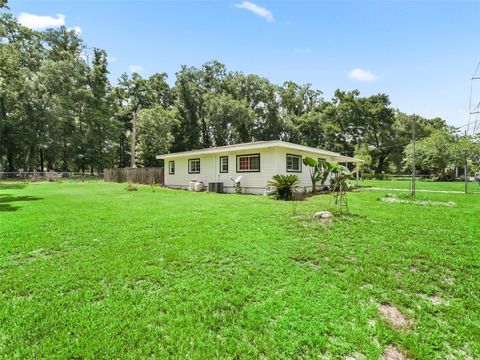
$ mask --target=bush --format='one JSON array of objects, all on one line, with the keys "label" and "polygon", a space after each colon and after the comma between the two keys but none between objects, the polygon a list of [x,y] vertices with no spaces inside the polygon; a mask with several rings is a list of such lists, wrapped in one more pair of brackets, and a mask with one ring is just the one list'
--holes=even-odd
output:
[{"label": "bush", "polygon": [[132,183],[128,183],[126,190],[129,191],[137,191],[138,189],[137,185],[136,185]]},{"label": "bush", "polygon": [[362,173],[361,176],[362,180],[371,180],[375,179],[375,174],[373,173]]},{"label": "bush", "polygon": [[272,196],[273,196],[278,200],[293,200],[299,183],[300,182],[298,176],[294,175],[275,175],[268,183],[268,185],[276,188],[276,190],[272,192]]},{"label": "bush", "polygon": [[160,188],[161,185],[158,183],[152,182],[150,185],[152,192],[156,192],[156,190]]}]

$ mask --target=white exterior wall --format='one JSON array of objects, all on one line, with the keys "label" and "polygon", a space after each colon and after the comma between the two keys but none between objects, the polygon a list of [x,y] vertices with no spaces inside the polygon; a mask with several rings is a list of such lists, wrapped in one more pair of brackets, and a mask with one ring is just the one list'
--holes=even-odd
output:
[{"label": "white exterior wall", "polygon": [[[202,181],[207,189],[209,182],[224,182],[224,192],[234,193],[234,183],[230,178],[242,177],[240,183],[243,191],[255,194],[263,194],[268,181],[276,174],[280,174],[284,175],[291,174],[297,175],[300,179],[300,188],[304,188],[308,191],[311,190],[311,182],[309,172],[309,168],[302,164],[302,172],[287,172],[286,167],[286,158],[287,154],[301,155],[302,159],[307,156],[316,159],[320,157],[325,158],[329,161],[333,161],[333,159],[326,156],[305,152],[292,150],[279,147],[274,147],[243,151],[228,151],[216,154],[198,155],[191,155],[183,157],[171,157],[165,156],[164,160],[165,172],[165,185],[172,188],[187,189],[191,180]],[[237,172],[237,155],[246,155],[248,154],[260,154],[260,172]],[[188,159],[200,159],[200,174],[188,174]],[[220,173],[220,157],[228,155],[228,173]],[[169,174],[169,161],[175,161],[175,174]]]},{"label": "white exterior wall", "polygon": [[[277,162],[279,164],[276,170],[275,174],[290,175],[296,175],[300,178],[299,190],[304,189],[307,191],[311,191],[312,185],[311,187],[310,168],[302,163],[301,172],[287,172],[286,164],[286,160],[287,154],[298,155],[302,155],[302,160],[306,157],[310,157],[316,160],[322,158],[330,162],[335,162],[331,156],[317,154],[308,152],[292,150],[288,149],[280,148],[276,148],[276,154]],[[320,184],[317,184],[317,189],[319,188]]]}]

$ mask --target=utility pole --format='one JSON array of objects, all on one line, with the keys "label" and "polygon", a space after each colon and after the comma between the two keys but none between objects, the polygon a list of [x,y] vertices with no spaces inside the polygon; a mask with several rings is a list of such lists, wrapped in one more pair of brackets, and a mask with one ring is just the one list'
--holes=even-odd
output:
[{"label": "utility pole", "polygon": [[[466,195],[468,192],[468,160],[467,151],[465,154],[465,159],[464,176],[464,189]],[[465,130],[465,138],[467,138],[467,130]]]},{"label": "utility pole", "polygon": [[360,169],[360,163],[357,163],[356,166],[357,171],[356,174],[356,184],[358,188],[359,185]]},{"label": "utility pole", "polygon": [[412,129],[412,142],[413,146],[412,161],[412,184],[411,188],[412,192],[412,196],[415,197],[416,195],[416,163],[415,165],[416,160],[416,156],[415,151],[416,153],[415,145],[416,147],[415,141],[416,143],[416,116],[417,115],[413,114]]},{"label": "utility pole", "polygon": [[141,109],[141,104],[139,104],[137,108],[137,109],[133,115],[132,130],[131,151],[131,167],[134,168],[136,167],[136,126],[137,118],[138,114]]}]

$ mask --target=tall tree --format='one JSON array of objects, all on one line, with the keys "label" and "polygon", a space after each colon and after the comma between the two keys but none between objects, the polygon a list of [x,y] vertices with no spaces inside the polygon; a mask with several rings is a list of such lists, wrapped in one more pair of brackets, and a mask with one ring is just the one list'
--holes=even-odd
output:
[{"label": "tall tree", "polygon": [[[368,154],[377,173],[389,170],[402,171],[404,150],[412,135],[412,117],[391,108],[389,97],[383,93],[362,98],[358,90],[348,92],[337,90],[331,101],[324,101],[321,92],[309,84],[301,85],[288,80],[279,86],[260,76],[229,71],[218,61],[210,61],[199,67],[183,67],[177,72],[174,87],[169,86],[166,73],[157,73],[145,79],[138,73],[122,75],[113,89],[108,80],[107,54],[101,49],[88,50],[78,34],[64,27],[38,32],[25,28],[10,14],[5,2],[0,2],[0,167],[12,171],[42,169],[94,171],[107,166],[129,166],[133,115],[141,108],[145,110],[139,120],[138,149],[140,165],[157,164],[153,154],[157,152],[186,150],[258,140],[285,140],[353,155],[357,153]],[[455,134],[442,119],[426,119],[417,117],[417,139],[434,144],[441,142],[438,132]],[[463,156],[458,148],[453,152],[457,158]],[[429,166],[428,171],[438,171]]]},{"label": "tall tree", "polygon": [[121,75],[118,85],[111,90],[111,97],[113,102],[114,114],[114,118],[120,127],[120,131],[117,142],[117,164],[121,167],[128,167],[130,163],[130,146],[133,116],[139,108],[145,109],[149,109],[159,105],[165,109],[173,108],[174,94],[167,82],[167,75],[164,73],[157,73],[146,79],[142,78],[137,72],[129,76],[126,73]]},{"label": "tall tree", "polygon": [[394,130],[393,126],[395,119],[395,111],[390,105],[390,101],[388,96],[384,94],[379,94],[367,97],[361,97],[358,90],[347,92],[337,90],[334,97],[330,103],[325,106],[323,110],[331,122],[338,124],[340,131],[337,135],[337,142],[343,146],[343,152],[349,155],[353,155],[355,146],[359,144],[365,144],[369,146],[373,162],[373,166],[377,174],[382,173],[386,168],[388,157],[392,150],[399,140],[397,135]]},{"label": "tall tree", "polygon": [[[453,176],[453,170],[455,166],[455,162],[454,145],[457,140],[454,134],[445,129],[433,131],[429,136],[417,142],[415,146],[415,163],[419,172],[423,174],[432,174],[437,176],[441,179],[446,179],[450,176]],[[405,167],[409,168],[413,160],[413,144],[408,144],[405,149],[405,156],[404,161]]]},{"label": "tall tree", "polygon": [[90,166],[91,172],[95,169],[102,171],[104,167],[113,165],[113,160],[111,156],[114,142],[117,137],[117,131],[119,128],[119,123],[112,119],[112,102],[109,96],[110,90],[110,85],[108,80],[107,55],[105,51],[95,48],[92,66],[89,72],[88,82],[90,93],[88,98],[87,107],[88,124],[86,142],[82,145],[86,151],[86,158]]},{"label": "tall tree", "polygon": [[178,113],[175,109],[171,110],[164,109],[161,105],[157,105],[150,109],[144,109],[140,111],[137,125],[138,137],[137,147],[138,163],[141,166],[159,166],[159,162],[155,156],[161,154],[168,152],[173,142],[174,138],[173,131],[178,122]]},{"label": "tall tree", "polygon": [[228,95],[216,95],[212,94],[207,96],[205,101],[206,105],[206,121],[213,136],[213,141],[216,146],[222,146],[237,143],[248,142],[252,140],[251,128],[252,128],[255,114],[253,110],[249,108],[245,100],[236,100]]}]

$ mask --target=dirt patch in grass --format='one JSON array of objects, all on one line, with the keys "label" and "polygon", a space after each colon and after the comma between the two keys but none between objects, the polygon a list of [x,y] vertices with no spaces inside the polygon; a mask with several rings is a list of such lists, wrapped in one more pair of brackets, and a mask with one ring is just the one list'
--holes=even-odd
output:
[{"label": "dirt patch in grass", "polygon": [[380,198],[379,200],[386,203],[395,203],[412,204],[426,206],[437,206],[452,207],[456,205],[456,203],[451,201],[442,201],[422,200],[406,199],[391,197],[383,197],[385,198]]},{"label": "dirt patch in grass", "polygon": [[411,359],[398,349],[393,346],[389,345],[385,350],[380,359],[381,360],[411,360]]},{"label": "dirt patch in grass", "polygon": [[430,296],[429,299],[433,305],[437,306],[440,305],[448,305],[448,301],[447,301],[443,299],[438,295],[432,295],[434,296]]},{"label": "dirt patch in grass", "polygon": [[345,360],[364,360],[366,358],[365,355],[359,352],[357,352],[352,355],[349,355],[345,357]]},{"label": "dirt patch in grass", "polygon": [[418,293],[418,296],[435,306],[444,305],[448,305],[449,303],[447,300],[443,299],[440,295],[436,294],[432,295],[428,295],[423,293]]},{"label": "dirt patch in grass", "polygon": [[410,271],[415,272],[420,272],[420,270],[416,265],[412,265],[409,267]]},{"label": "dirt patch in grass", "polygon": [[370,219],[366,216],[358,214],[342,212],[338,211],[331,211],[332,217],[319,218],[314,216],[316,214],[294,214],[293,218],[298,220],[303,227],[308,228],[316,228],[321,229],[328,228],[338,223],[338,222],[353,226],[357,225],[359,223],[363,222],[374,223],[378,223],[378,221]]},{"label": "dirt patch in grass", "polygon": [[447,354],[445,358],[447,360],[454,360],[459,359],[470,360],[474,360],[474,359],[467,351],[460,349],[462,350],[454,350],[453,353]]},{"label": "dirt patch in grass", "polygon": [[332,218],[321,218],[323,219],[318,219],[318,222],[323,225],[330,225],[332,222]]},{"label": "dirt patch in grass", "polygon": [[443,281],[445,284],[449,285],[453,285],[455,281],[456,280],[452,277],[448,276],[444,278]]},{"label": "dirt patch in grass", "polygon": [[298,214],[293,216],[300,222],[303,227],[308,228],[322,228],[323,226],[327,226],[331,224],[332,224],[332,218],[319,219],[315,218],[310,214]]},{"label": "dirt patch in grass", "polygon": [[315,269],[319,269],[321,266],[318,262],[312,259],[304,258],[291,258],[291,260],[297,264],[310,267],[310,268]]},{"label": "dirt patch in grass", "polygon": [[411,324],[411,320],[401,313],[394,305],[388,304],[383,304],[378,306],[382,319],[389,323],[393,328],[398,329],[405,329]]}]

